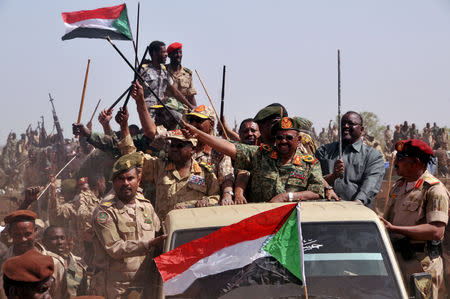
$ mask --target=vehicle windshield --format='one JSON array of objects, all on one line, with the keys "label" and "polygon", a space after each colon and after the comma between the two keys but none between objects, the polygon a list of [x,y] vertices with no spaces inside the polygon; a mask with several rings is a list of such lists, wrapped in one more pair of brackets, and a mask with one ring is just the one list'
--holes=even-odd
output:
[{"label": "vehicle windshield", "polygon": [[[306,281],[309,298],[401,298],[400,292],[382,240],[375,223],[367,222],[322,222],[318,223],[303,223],[302,228]],[[183,295],[169,298],[287,298],[304,298],[304,290],[300,285],[300,281],[271,257],[265,257],[243,268],[229,271],[211,277],[203,278],[187,290]],[[192,240],[202,237],[218,229],[217,227],[197,230],[187,230],[175,232],[171,247],[174,248]]]}]

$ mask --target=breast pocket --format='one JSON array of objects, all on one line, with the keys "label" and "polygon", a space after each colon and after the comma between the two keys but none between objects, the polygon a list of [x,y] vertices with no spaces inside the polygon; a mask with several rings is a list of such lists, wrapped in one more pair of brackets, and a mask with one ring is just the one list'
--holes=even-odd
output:
[{"label": "breast pocket", "polygon": [[127,240],[133,239],[135,238],[136,224],[135,222],[119,222],[118,225],[118,229],[123,238]]},{"label": "breast pocket", "polygon": [[206,179],[204,177],[196,175],[191,175],[191,176],[187,185],[189,189],[191,189],[202,193],[205,194],[207,193]]},{"label": "breast pocket", "polygon": [[418,209],[420,205],[420,203],[415,201],[406,201],[402,203],[402,207],[401,207],[404,212],[416,212]]}]

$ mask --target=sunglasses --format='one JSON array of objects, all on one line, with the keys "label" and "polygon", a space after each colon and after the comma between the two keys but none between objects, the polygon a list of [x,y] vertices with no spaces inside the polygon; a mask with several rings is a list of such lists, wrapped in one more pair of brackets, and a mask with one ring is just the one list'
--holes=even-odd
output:
[{"label": "sunglasses", "polygon": [[187,117],[188,122],[191,123],[202,123],[206,120],[208,119],[204,119],[197,117]]},{"label": "sunglasses", "polygon": [[295,137],[291,135],[276,135],[275,138],[280,141],[286,139],[287,141],[291,141],[294,140]]},{"label": "sunglasses", "polygon": [[402,153],[398,153],[396,154],[396,158],[399,162],[400,161],[406,157],[410,157],[408,156],[410,155]]}]

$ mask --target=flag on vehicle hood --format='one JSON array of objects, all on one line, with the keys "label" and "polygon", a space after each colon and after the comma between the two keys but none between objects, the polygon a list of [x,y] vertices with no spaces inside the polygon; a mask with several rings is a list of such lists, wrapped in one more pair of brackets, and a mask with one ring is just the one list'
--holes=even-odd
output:
[{"label": "flag on vehicle hood", "polygon": [[[220,292],[227,292],[248,282],[256,282],[260,280],[275,280],[280,283],[293,283],[300,284],[305,281],[303,259],[303,250],[300,221],[300,208],[293,204],[289,204],[252,216],[232,225],[224,227],[202,238],[189,242],[155,258],[155,262],[164,282],[164,294],[168,296],[181,294],[193,296],[197,298],[199,294],[190,292],[191,286],[200,286],[203,282],[209,287],[201,288],[203,292],[207,289],[211,298],[217,296],[211,289],[216,288]],[[217,281],[212,277],[227,273],[231,275],[226,285],[217,285]],[[268,274],[267,268],[274,268],[273,274]],[[248,275],[253,275],[250,279]],[[254,276],[264,276],[264,278]]]},{"label": "flag on vehicle hood", "polygon": [[127,13],[126,3],[121,5],[90,10],[86,10],[71,12],[63,12],[62,15],[63,20],[66,27],[66,33],[62,38],[62,40],[66,40],[76,38],[106,38],[108,35],[111,39],[122,40],[133,40]]}]

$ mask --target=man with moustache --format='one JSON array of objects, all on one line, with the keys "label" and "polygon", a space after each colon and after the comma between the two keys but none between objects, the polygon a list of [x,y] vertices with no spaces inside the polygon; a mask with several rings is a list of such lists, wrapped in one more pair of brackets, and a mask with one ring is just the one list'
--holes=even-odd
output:
[{"label": "man with moustache", "polygon": [[123,156],[114,163],[112,179],[115,196],[111,199],[102,201],[94,211],[92,223],[96,238],[102,249],[95,257],[96,260],[104,260],[104,269],[96,269],[104,273],[105,288],[108,299],[113,299],[123,298],[126,291],[147,254],[151,252],[155,246],[160,246],[167,235],[155,237],[156,233],[160,230],[160,222],[150,202],[138,190],[141,179],[143,156],[137,153],[133,154]]},{"label": "man with moustache", "polygon": [[333,187],[337,195],[344,200],[358,200],[367,206],[372,206],[374,198],[380,189],[382,180],[385,170],[383,157],[381,153],[377,150],[364,144],[362,139],[362,135],[364,131],[363,120],[359,114],[353,111],[349,111],[343,115],[341,120],[342,134],[342,157],[339,159],[339,142],[335,142],[320,146],[316,152],[315,156],[320,162],[323,177],[328,184]]},{"label": "man with moustache", "polygon": [[184,124],[187,130],[184,134],[196,136],[199,140],[230,157],[234,162],[236,168],[251,171],[251,187],[249,199],[253,202],[284,202],[317,199],[323,196],[323,186],[319,163],[312,155],[303,155],[298,148],[300,125],[296,119],[284,117],[273,125],[271,132],[275,140],[275,146],[263,144],[259,147],[239,143],[235,144],[223,139],[209,135],[189,124]]},{"label": "man with moustache", "polygon": [[[397,142],[395,148],[397,152],[394,164],[397,174],[402,177],[394,183],[390,193],[388,207],[383,217],[380,217],[390,234],[391,239],[404,280],[408,281],[411,274],[422,272],[431,273],[433,285],[433,298],[444,298],[444,276],[442,255],[443,251],[442,242],[448,221],[449,193],[444,184],[427,171],[427,166],[434,154],[430,146],[418,139],[410,139]],[[449,253],[447,248],[443,253]]]}]

